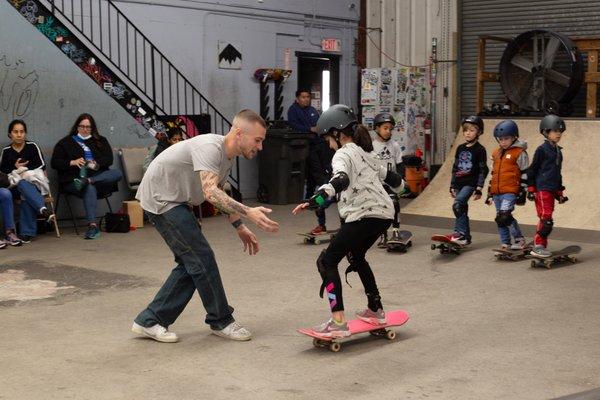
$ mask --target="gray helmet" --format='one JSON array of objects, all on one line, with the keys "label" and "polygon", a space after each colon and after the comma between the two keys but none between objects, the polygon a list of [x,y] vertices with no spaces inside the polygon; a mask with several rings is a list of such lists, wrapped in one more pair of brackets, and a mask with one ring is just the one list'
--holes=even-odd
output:
[{"label": "gray helmet", "polygon": [[473,115],[466,117],[462,119],[461,125],[467,123],[469,123],[477,126],[479,131],[479,135],[483,134],[484,132],[484,123],[483,121],[480,117]]},{"label": "gray helmet", "polygon": [[319,117],[316,127],[318,135],[323,136],[330,134],[332,129],[341,131],[353,125],[359,123],[352,109],[345,105],[341,104],[332,105],[332,106]]},{"label": "gray helmet", "polygon": [[395,120],[391,114],[389,113],[383,112],[385,113],[380,113],[376,115],[373,121],[373,125],[376,127],[384,123],[391,123],[393,127],[394,125],[395,127]]},{"label": "gray helmet", "polygon": [[554,130],[558,131],[562,133],[566,130],[566,126],[563,119],[553,114],[549,114],[542,119],[540,123],[540,133],[545,136],[548,131]]}]

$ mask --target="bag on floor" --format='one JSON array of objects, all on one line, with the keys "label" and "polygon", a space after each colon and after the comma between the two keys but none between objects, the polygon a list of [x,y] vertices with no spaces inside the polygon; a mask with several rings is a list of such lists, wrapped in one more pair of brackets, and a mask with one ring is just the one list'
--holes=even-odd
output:
[{"label": "bag on floor", "polygon": [[111,232],[126,233],[130,231],[130,219],[128,214],[112,213],[106,213],[104,217],[102,217],[100,223],[100,227],[103,231],[107,232]]}]

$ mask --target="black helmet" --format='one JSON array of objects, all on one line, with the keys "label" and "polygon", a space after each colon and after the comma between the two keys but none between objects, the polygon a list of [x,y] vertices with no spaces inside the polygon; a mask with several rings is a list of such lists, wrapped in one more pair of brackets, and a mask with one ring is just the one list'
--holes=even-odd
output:
[{"label": "black helmet", "polygon": [[564,120],[558,116],[552,114],[548,114],[542,119],[540,123],[540,133],[545,136],[548,131],[554,130],[558,131],[562,133],[566,130],[566,126]]},{"label": "black helmet", "polygon": [[332,106],[319,117],[316,127],[318,135],[323,136],[330,134],[332,129],[341,131],[353,125],[358,123],[358,121],[355,114],[350,107],[342,104],[337,104]]},{"label": "black helmet", "polygon": [[484,125],[483,121],[480,117],[472,115],[467,117],[463,118],[461,125],[466,124],[464,123],[469,123],[477,126],[479,131],[479,135],[483,134],[484,130]]},{"label": "black helmet", "polygon": [[391,123],[393,127],[394,125],[395,127],[395,120],[391,114],[386,112],[382,113],[380,113],[376,115],[373,121],[374,126],[376,127],[384,123]]},{"label": "black helmet", "polygon": [[493,132],[493,136],[498,140],[499,138],[504,137],[510,136],[518,138],[519,136],[519,132],[517,124],[511,120],[504,120],[499,123],[495,127]]}]

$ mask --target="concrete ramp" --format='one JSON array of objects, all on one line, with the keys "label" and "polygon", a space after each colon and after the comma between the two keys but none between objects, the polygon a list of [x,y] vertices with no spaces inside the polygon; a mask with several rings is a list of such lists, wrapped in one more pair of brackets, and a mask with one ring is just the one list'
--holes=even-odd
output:
[{"label": "concrete ramp", "polygon": [[[600,121],[578,120],[566,120],[567,129],[560,143],[563,148],[564,161],[562,169],[563,183],[566,188],[565,194],[570,200],[562,205],[556,204],[554,216],[555,227],[595,230],[600,230]],[[460,132],[446,160],[436,176],[420,195],[407,206],[403,208],[402,213],[420,215],[454,218],[451,207],[452,199],[449,194],[450,176],[456,147],[465,140]],[[528,143],[528,153],[532,162],[534,151],[543,141],[543,136],[539,132],[539,119],[515,120],[518,125],[521,139]],[[482,200],[469,202],[469,215],[471,220],[493,221],[495,217],[494,205],[486,206]],[[494,126],[502,119],[485,119],[485,132],[481,137],[481,142],[486,148],[489,157],[488,164],[491,169],[491,155],[497,144],[492,135]],[[514,215],[521,224],[537,224],[537,218],[534,203],[527,200],[526,206],[517,206]],[[485,196],[490,175],[483,190]]]}]

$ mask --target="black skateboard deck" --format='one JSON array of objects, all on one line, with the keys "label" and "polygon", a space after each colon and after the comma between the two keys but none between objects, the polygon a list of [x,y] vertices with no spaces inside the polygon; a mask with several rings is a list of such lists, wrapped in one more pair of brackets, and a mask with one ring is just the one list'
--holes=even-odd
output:
[{"label": "black skateboard deck", "polygon": [[493,252],[496,259],[505,260],[516,261],[524,259],[529,253],[532,247],[533,243],[528,243],[525,248],[516,250],[510,249],[506,249],[498,248],[492,249],[492,253]]},{"label": "black skateboard deck", "polygon": [[400,241],[392,241],[388,240],[387,245],[387,252],[399,252],[403,253],[407,252],[408,248],[412,246],[412,240],[413,236],[412,232],[405,230],[400,230],[399,233]]},{"label": "black skateboard deck", "polygon": [[557,251],[551,252],[551,256],[547,257],[542,257],[538,256],[533,253],[529,253],[527,257],[532,259],[531,262],[531,268],[540,267],[544,267],[548,269],[552,268],[554,264],[565,262],[567,261],[573,263],[577,263],[577,258],[572,255],[581,253],[581,247],[576,245],[571,245]]},{"label": "black skateboard deck", "polygon": [[333,237],[339,230],[331,230],[317,235],[309,233],[299,233],[297,234],[304,237],[303,242],[306,244],[316,244],[316,245],[330,242]]}]

